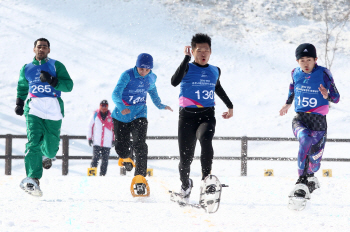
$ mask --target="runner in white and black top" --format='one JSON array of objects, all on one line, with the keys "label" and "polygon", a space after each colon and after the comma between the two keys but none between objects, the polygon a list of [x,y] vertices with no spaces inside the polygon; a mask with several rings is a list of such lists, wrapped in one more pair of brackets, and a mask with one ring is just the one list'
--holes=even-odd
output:
[{"label": "runner in white and black top", "polygon": [[[208,35],[202,34],[197,34],[192,37],[191,46],[185,46],[185,57],[173,76],[171,80],[172,85],[176,86],[180,84],[180,94],[179,99],[180,103],[178,133],[178,137],[180,157],[179,167],[180,179],[182,183],[181,192],[184,197],[188,199],[190,194],[193,183],[189,177],[190,173],[190,168],[194,155],[196,140],[199,139],[201,146],[201,152],[202,180],[211,173],[213,154],[212,139],[214,135],[216,122],[214,104],[215,106],[214,96],[214,92],[220,97],[227,107],[228,111],[223,113],[222,117],[227,120],[233,116],[233,105],[221,85],[219,80],[221,72],[219,68],[208,64],[211,53],[211,39]],[[195,59],[193,63],[189,63],[191,59],[191,52]]]}]

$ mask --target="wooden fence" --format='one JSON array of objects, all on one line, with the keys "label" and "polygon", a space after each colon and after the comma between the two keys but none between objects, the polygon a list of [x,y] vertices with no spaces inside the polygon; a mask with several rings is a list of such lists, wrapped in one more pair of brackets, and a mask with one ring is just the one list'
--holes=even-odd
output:
[{"label": "wooden fence", "polygon": [[[215,156],[214,159],[221,160],[241,160],[241,176],[247,176],[247,164],[249,160],[260,161],[258,160],[277,161],[296,161],[298,158],[286,157],[248,157],[248,141],[298,141],[294,138],[263,137],[248,137],[245,136],[241,137],[214,137],[213,140],[237,140],[241,141],[241,156]],[[92,156],[69,156],[69,139],[79,139],[86,140],[86,136],[81,136],[61,135],[62,143],[62,156],[56,156],[57,159],[62,159],[62,175],[67,175],[69,168],[69,160],[75,160],[92,159]],[[0,155],[0,159],[5,159],[5,175],[11,175],[12,163],[12,159],[23,159],[25,156],[12,156],[12,139],[27,139],[26,135],[17,135],[7,134],[5,135],[0,135],[0,139],[5,137],[5,155]],[[147,136],[147,140],[177,140],[177,136]],[[148,160],[170,160],[179,159],[179,156],[148,156]],[[323,161],[344,162],[350,162],[350,159],[346,158],[324,158]],[[327,142],[350,142],[350,139],[329,139],[328,137]],[[113,156],[108,159],[116,159],[118,158]],[[199,159],[198,155],[195,159]]]}]

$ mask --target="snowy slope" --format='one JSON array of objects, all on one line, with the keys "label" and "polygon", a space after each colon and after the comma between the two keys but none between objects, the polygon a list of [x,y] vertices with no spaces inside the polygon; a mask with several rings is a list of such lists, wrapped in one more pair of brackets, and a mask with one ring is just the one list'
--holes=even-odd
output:
[{"label": "snowy slope", "polygon": [[[102,99],[110,100],[112,109],[111,94],[121,73],[134,65],[137,55],[142,52],[150,52],[154,57],[155,63],[154,72],[158,75],[157,88],[162,101],[176,110],[172,113],[158,110],[149,102],[149,135],[177,135],[177,112],[179,88],[175,88],[170,85],[170,78],[183,58],[183,47],[189,44],[192,35],[197,32],[206,32],[200,21],[194,20],[192,28],[188,23],[188,17],[194,17],[191,10],[188,15],[174,13],[166,4],[161,4],[156,1],[85,1],[62,1],[39,2],[35,1],[2,1],[0,11],[0,28],[2,35],[0,42],[4,55],[0,57],[1,119],[7,121],[1,127],[1,133],[23,134],[25,130],[24,118],[13,114],[18,74],[21,67],[33,58],[33,41],[39,37],[47,37],[51,42],[51,57],[61,61],[65,64],[75,83],[73,93],[63,94],[66,112],[66,117],[63,123],[62,133],[80,135],[85,133],[86,124],[90,114]],[[216,134],[227,136],[291,136],[290,123],[293,113],[285,117],[278,117],[278,111],[285,101],[290,80],[290,71],[296,66],[294,51],[298,44],[305,41],[286,42],[281,33],[273,30],[245,33],[244,39],[233,39],[220,36],[221,31],[233,31],[234,27],[218,28],[218,36],[211,27],[208,33],[213,35],[213,51],[210,62],[222,69],[221,83],[235,105],[235,118],[231,120],[218,119]],[[342,96],[340,105],[335,105],[329,116],[329,137],[348,137],[339,121],[349,122],[349,99],[344,92],[349,85],[346,78],[349,72],[348,59],[343,53],[339,53],[332,69],[337,86]],[[227,107],[217,98],[217,114],[220,115]],[[178,3],[173,4],[179,8],[183,7],[185,13],[190,8]],[[256,18],[251,16],[245,20],[254,25]],[[307,21],[305,25],[317,26],[319,22]],[[277,24],[286,22],[273,19],[268,20]],[[182,24],[178,21],[180,15],[184,19]],[[299,28],[298,23],[288,28]],[[300,29],[300,34],[305,36],[305,31]],[[306,42],[313,42],[312,37]],[[293,32],[294,38],[298,36]]]},{"label": "snowy slope", "polygon": [[[234,5],[240,1],[213,1],[124,0],[85,1],[1,0],[0,5],[0,48],[0,134],[25,134],[25,119],[14,114],[19,69],[33,58],[33,42],[40,37],[47,37],[51,43],[51,57],[64,63],[75,84],[73,92],[63,94],[66,116],[63,121],[62,134],[85,135],[88,118],[102,99],[107,99],[113,109],[111,94],[122,72],[134,66],[138,53],[147,52],[154,56],[158,91],[163,103],[170,105],[175,112],[159,111],[149,100],[148,135],[177,135],[178,99],[179,89],[171,86],[170,79],[183,58],[183,47],[189,44],[193,33],[202,32],[212,35],[212,54],[210,63],[222,69],[221,83],[234,104],[234,117],[228,121],[219,117],[227,109],[220,99],[216,99],[217,119],[216,136],[255,136],[292,137],[291,124],[293,112],[283,117],[278,116],[278,112],[286,100],[290,79],[290,72],[296,65],[294,51],[297,45],[304,42],[319,43],[320,39],[310,32],[310,28],[322,28],[321,23],[312,17],[302,17],[300,11],[287,1],[278,1],[278,6],[272,1],[246,1],[242,7]],[[214,161],[213,172],[225,183],[231,186],[223,192],[223,202],[218,214],[208,215],[194,209],[182,209],[170,203],[166,189],[179,189],[177,161],[149,161],[149,166],[155,170],[155,177],[149,178],[152,194],[150,199],[132,199],[128,191],[131,177],[119,177],[117,162],[111,160],[107,178],[85,178],[89,161],[70,161],[69,176],[61,177],[61,161],[56,161],[52,169],[45,172],[41,181],[44,197],[38,200],[22,194],[18,186],[25,174],[23,160],[14,160],[12,176],[4,176],[4,160],[0,159],[0,231],[185,231],[304,231],[306,226],[322,231],[345,231],[350,228],[349,201],[348,168],[346,163],[323,162],[322,168],[333,168],[334,178],[320,178],[322,189],[313,195],[311,210],[300,213],[291,212],[286,209],[287,196],[296,179],[296,162],[248,161],[248,177],[240,177],[240,163],[236,161]],[[349,138],[350,107],[348,75],[350,71],[347,42],[342,41],[342,49],[337,55],[332,71],[341,99],[339,105],[333,105],[328,116],[328,138]],[[298,147],[296,142],[249,142],[248,156],[276,156],[295,157]],[[178,155],[177,141],[148,141],[150,155]],[[214,141],[215,156],[240,156],[240,142]],[[349,158],[349,144],[328,143],[324,157],[336,157]],[[72,140],[70,144],[70,155],[92,155],[86,141]],[[200,175],[199,160],[194,160],[191,174],[195,182],[193,202],[197,200]],[[13,140],[13,155],[23,155],[25,140]],[[263,179],[262,174],[265,168],[274,168],[276,177]],[[5,154],[5,140],[0,138],[0,155]],[[265,12],[271,5],[276,6],[273,13]],[[349,26],[344,29],[344,36],[349,34]],[[253,6],[254,13],[248,8],[249,4]]]}]

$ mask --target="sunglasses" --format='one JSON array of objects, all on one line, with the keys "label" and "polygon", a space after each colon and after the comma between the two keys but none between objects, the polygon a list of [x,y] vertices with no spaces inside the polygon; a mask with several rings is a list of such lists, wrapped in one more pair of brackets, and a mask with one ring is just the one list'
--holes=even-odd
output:
[{"label": "sunglasses", "polygon": [[104,107],[108,107],[108,104],[101,104],[100,106]]}]

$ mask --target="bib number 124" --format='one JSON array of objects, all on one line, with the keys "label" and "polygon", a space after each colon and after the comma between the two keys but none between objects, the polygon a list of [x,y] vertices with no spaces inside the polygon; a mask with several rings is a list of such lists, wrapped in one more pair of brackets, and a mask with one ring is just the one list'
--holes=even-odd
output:
[{"label": "bib number 124", "polygon": [[305,107],[309,106],[313,108],[317,106],[317,100],[318,99],[314,98],[303,97],[301,101],[300,95],[298,98],[298,105],[302,104],[303,107]]}]

